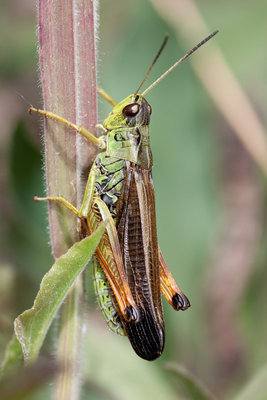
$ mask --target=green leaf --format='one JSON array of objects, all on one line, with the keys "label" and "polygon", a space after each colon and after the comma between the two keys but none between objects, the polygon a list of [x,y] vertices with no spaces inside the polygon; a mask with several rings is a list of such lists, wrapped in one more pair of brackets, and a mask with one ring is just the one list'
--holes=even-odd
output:
[{"label": "green leaf", "polygon": [[188,372],[185,368],[180,365],[176,364],[167,364],[166,367],[167,370],[173,373],[178,380],[178,383],[182,390],[186,394],[186,398],[193,400],[214,400],[215,398],[202,382],[201,382],[194,376]]},{"label": "green leaf", "polygon": [[234,400],[249,400],[253,399],[258,400],[264,400],[266,399],[267,387],[267,365],[265,365],[245,386],[238,395],[234,397]]},{"label": "green leaf", "polygon": [[14,335],[8,344],[6,350],[4,360],[1,367],[1,374],[5,375],[13,371],[19,367],[21,366],[23,359],[23,355],[21,346],[18,340]]},{"label": "green leaf", "polygon": [[24,355],[25,362],[33,362],[37,357],[49,327],[52,321],[54,316],[75,280],[85,267],[90,259],[105,229],[106,223],[103,223],[95,233],[72,246],[65,255],[61,256],[55,263],[50,270],[44,277],[41,283],[40,289],[35,300],[32,308],[24,312],[15,319],[15,333],[21,345]]}]

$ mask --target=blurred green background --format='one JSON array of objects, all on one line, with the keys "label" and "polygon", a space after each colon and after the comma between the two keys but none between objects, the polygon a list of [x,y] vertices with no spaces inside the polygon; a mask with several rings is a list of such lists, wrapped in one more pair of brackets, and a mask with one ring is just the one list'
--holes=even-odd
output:
[{"label": "blurred green background", "polygon": [[[151,140],[154,159],[154,177],[159,241],[169,267],[179,285],[190,299],[192,306],[186,313],[175,313],[164,300],[166,343],[165,352],[159,360],[149,363],[138,358],[125,338],[120,338],[108,331],[91,293],[83,352],[84,356],[85,385],[82,394],[82,399],[154,399],[201,398],[187,393],[182,394],[180,373],[169,372],[170,365],[181,365],[202,382],[219,398],[267,399],[266,372],[260,380],[267,361],[267,329],[266,306],[267,300],[266,205],[266,178],[239,141],[210,98],[192,70],[190,62],[186,61],[146,97],[152,107]],[[35,1],[1,0],[0,5],[0,118],[1,122],[0,137],[0,213],[0,354],[2,359],[5,347],[12,333],[14,317],[31,306],[42,277],[52,264],[47,227],[46,208],[32,202],[33,195],[43,193],[41,129],[36,120],[27,114],[28,102],[41,107],[41,93],[39,79],[36,28],[37,22]],[[189,49],[148,1],[101,0],[99,10],[98,57],[98,82],[117,102],[136,90],[161,43],[165,32],[170,34],[169,42],[149,78],[150,83]],[[267,66],[266,35],[267,2],[263,0],[255,2],[244,0],[218,2],[205,0],[196,2],[211,32],[218,28],[221,32],[213,39],[222,51],[230,67],[254,106],[262,122],[266,124],[266,70]],[[103,121],[111,107],[99,99],[99,122]],[[32,395],[32,399],[46,399],[51,388],[47,385]],[[257,391],[251,396],[246,386],[252,379]],[[45,352],[53,352],[55,344],[48,340]]]}]

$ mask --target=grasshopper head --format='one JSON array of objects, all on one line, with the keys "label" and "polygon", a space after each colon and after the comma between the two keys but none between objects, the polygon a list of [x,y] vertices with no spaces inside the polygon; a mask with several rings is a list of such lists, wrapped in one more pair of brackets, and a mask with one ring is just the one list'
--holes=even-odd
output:
[{"label": "grasshopper head", "polygon": [[126,98],[116,105],[105,120],[103,124],[104,128],[108,130],[112,130],[118,128],[129,127],[142,126],[149,125],[150,119],[150,115],[152,110],[149,104],[143,96],[139,94],[132,94]]}]

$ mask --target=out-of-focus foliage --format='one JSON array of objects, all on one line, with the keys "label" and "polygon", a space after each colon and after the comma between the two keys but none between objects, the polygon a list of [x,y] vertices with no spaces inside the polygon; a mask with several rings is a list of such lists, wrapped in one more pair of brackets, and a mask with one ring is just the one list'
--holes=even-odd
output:
[{"label": "out-of-focus foliage", "polygon": [[[166,329],[166,347],[163,356],[157,362],[149,363],[137,358],[126,339],[116,336],[106,328],[91,292],[91,305],[88,309],[88,327],[84,343],[85,386],[83,392],[83,399],[112,399],[157,398],[176,399],[180,392],[179,379],[163,368],[166,361],[183,365],[218,396],[246,398],[243,392],[248,382],[267,362],[267,322],[265,306],[267,299],[265,200],[265,179],[222,118],[193,73],[187,60],[146,97],[153,109],[151,123],[151,140],[155,166],[153,172],[156,194],[158,231],[160,244],[173,275],[192,303],[192,308],[184,313],[176,313],[164,302]],[[40,128],[27,113],[28,104],[15,93],[20,92],[30,103],[39,106],[41,101],[38,79],[35,2],[14,0],[0,2],[1,39],[0,44],[0,115],[1,119],[0,140],[0,208],[1,212],[0,231],[0,354],[3,359],[5,347],[12,334],[14,317],[31,306],[42,277],[52,265],[46,226],[46,205],[32,202],[33,195],[42,195],[43,182],[41,152],[39,137]],[[166,32],[170,34],[169,43],[154,68],[146,87],[182,55],[188,49],[176,41],[176,35],[155,11],[150,3],[139,0],[132,2],[102,0],[100,6],[98,54],[99,59],[98,76],[100,85],[118,101],[137,89]],[[262,0],[256,1],[216,2],[207,0],[197,3],[211,31],[219,27],[220,33],[213,39],[219,45],[234,73],[265,123],[267,56],[265,52],[267,2]],[[99,101],[99,123],[104,119],[111,106]],[[251,386],[261,399],[266,395],[264,385],[260,382],[261,393]],[[47,387],[43,393],[38,393],[38,399],[47,398]],[[53,345],[48,341],[46,351],[52,351]],[[261,380],[253,380],[253,386]]]}]

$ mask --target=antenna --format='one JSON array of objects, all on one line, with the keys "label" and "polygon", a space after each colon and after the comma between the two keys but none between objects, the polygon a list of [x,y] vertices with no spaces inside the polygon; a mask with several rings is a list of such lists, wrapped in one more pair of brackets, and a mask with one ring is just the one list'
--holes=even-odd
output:
[{"label": "antenna", "polygon": [[[143,97],[145,95],[153,88],[163,79],[170,73],[181,63],[188,57],[193,53],[200,47],[208,41],[220,31],[218,29],[211,34],[199,43],[188,52],[172,66],[147,88],[142,94]],[[152,65],[150,69],[152,68],[153,64]],[[138,91],[140,89],[139,87]]]},{"label": "antenna", "polygon": [[135,96],[138,93],[141,88],[148,77],[152,69],[160,55],[166,44],[168,40],[169,36],[170,35],[166,34],[163,42],[153,61],[148,70],[143,80],[138,88],[135,93]]}]

